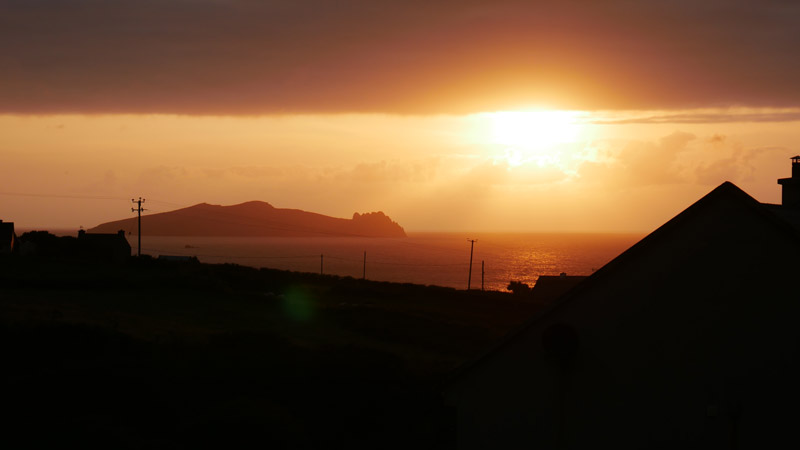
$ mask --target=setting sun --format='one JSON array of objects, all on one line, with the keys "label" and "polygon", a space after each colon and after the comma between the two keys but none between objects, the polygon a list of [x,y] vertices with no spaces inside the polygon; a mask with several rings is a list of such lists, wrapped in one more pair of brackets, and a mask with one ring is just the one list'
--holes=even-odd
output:
[{"label": "setting sun", "polygon": [[581,113],[574,111],[502,111],[489,114],[492,125],[492,142],[504,146],[504,156],[510,165],[516,166],[533,160],[541,165],[551,162],[555,156],[553,150],[557,145],[573,142],[578,139],[581,131],[581,125],[578,120]]}]

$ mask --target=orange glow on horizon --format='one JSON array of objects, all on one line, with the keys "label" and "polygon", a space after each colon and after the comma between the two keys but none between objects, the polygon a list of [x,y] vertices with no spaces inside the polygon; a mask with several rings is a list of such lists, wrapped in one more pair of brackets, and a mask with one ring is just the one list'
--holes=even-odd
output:
[{"label": "orange glow on horizon", "polygon": [[64,115],[34,116],[0,115],[4,162],[0,171],[7,187],[0,192],[3,219],[27,227],[76,228],[128,217],[130,198],[141,196],[153,200],[152,213],[203,202],[226,205],[261,199],[281,208],[295,208],[347,219],[355,212],[383,211],[409,231],[648,231],[723,181],[732,181],[761,201],[778,202],[776,179],[786,175],[786,158],[798,153],[800,110],[773,109],[595,112],[533,109],[486,112],[466,115],[413,116],[378,114],[253,116],[245,117],[150,115]]}]

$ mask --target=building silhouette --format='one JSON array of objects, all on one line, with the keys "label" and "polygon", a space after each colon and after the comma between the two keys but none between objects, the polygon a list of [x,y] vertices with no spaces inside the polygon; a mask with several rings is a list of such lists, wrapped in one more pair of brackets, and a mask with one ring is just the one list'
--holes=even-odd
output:
[{"label": "building silhouette", "polygon": [[798,448],[800,443],[796,427],[800,417],[800,342],[798,280],[800,266],[800,157],[793,157],[791,178],[779,180],[783,190],[782,205],[761,204],[730,182],[725,182],[553,302],[548,308],[479,359],[460,369],[444,392],[447,403],[456,411],[459,448],[517,448],[570,449],[603,447],[622,448]]},{"label": "building silhouette", "polygon": [[124,230],[120,230],[116,233],[88,233],[84,230],[79,230],[78,234],[77,247],[78,257],[89,260],[115,262],[119,263],[127,260],[131,255],[131,247],[126,238]]},{"label": "building silhouette", "polygon": [[568,275],[564,272],[557,276],[543,275],[539,276],[532,290],[532,299],[538,303],[548,304],[552,302],[584,280],[587,276],[576,276]]}]

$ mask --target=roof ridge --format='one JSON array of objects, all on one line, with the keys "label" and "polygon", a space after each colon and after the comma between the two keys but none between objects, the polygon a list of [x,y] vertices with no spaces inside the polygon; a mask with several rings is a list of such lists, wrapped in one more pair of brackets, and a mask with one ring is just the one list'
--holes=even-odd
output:
[{"label": "roof ridge", "polygon": [[730,181],[725,181],[707,194],[696,201],[672,218],[634,244],[565,293],[555,301],[508,333],[491,348],[476,358],[455,369],[451,376],[445,381],[445,385],[451,383],[498,351],[512,342],[526,330],[555,312],[568,303],[580,293],[602,280],[609,273],[619,266],[623,264],[659,239],[702,210],[704,206],[718,199],[722,196],[728,195],[741,202],[758,214],[790,234],[796,239],[800,240],[800,234],[788,223],[770,211],[754,198]]}]

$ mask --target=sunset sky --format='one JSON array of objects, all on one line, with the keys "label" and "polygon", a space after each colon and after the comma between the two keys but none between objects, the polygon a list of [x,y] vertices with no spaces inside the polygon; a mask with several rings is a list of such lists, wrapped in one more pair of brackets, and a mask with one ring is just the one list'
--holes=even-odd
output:
[{"label": "sunset sky", "polygon": [[75,0],[0,0],[0,219],[25,227],[78,228],[131,216],[131,197],[145,197],[151,213],[199,203],[232,204],[255,200],[337,216],[382,210],[410,231],[650,231],[726,180],[733,182],[762,202],[780,202],[778,178],[790,176],[790,157],[800,153],[800,3],[792,1],[692,0],[433,1]]}]

